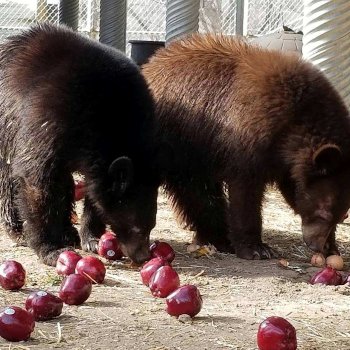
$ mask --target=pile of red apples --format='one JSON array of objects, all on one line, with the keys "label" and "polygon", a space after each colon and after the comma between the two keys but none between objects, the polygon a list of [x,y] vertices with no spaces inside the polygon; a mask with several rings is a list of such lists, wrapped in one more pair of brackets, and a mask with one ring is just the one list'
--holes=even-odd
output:
[{"label": "pile of red apples", "polygon": [[[85,302],[89,297],[92,291],[92,284],[101,283],[105,280],[106,269],[104,264],[98,257],[92,256],[87,256],[83,257],[75,251],[66,250],[60,254],[56,266],[56,272],[64,277],[57,296],[47,291],[41,290],[32,292],[27,298],[24,303],[24,308],[16,306],[6,306],[0,313],[0,336],[9,341],[18,341],[27,340],[30,336],[34,329],[35,321],[42,321],[49,320],[60,315],[62,311],[64,303],[68,305],[79,305]],[[26,276],[26,272],[23,266],[19,262],[12,260],[6,260],[0,266],[0,285],[3,289],[12,291],[21,289],[25,284]],[[112,232],[107,232],[101,236],[99,243],[99,255],[108,259],[113,260],[120,259],[122,255],[117,238]]]},{"label": "pile of red apples", "polygon": [[[28,340],[35,327],[35,322],[48,320],[60,316],[64,305],[80,305],[88,299],[92,291],[92,286],[103,282],[106,274],[106,268],[103,262],[96,256],[82,256],[74,251],[67,250],[60,254],[56,265],[56,271],[63,279],[57,295],[44,290],[33,291],[24,302],[22,307],[11,305],[4,308],[0,311],[0,336],[9,341],[19,341]],[[170,315],[176,316],[187,314],[192,317],[200,311],[202,304],[202,299],[197,288],[191,284],[180,287],[179,277],[175,270],[171,267],[171,263],[175,256],[174,251],[168,243],[156,241],[150,248],[153,259],[144,265],[141,271],[142,281],[150,287],[153,295],[157,297],[166,297],[167,311]],[[6,260],[0,266],[0,284],[3,289],[12,291],[21,289],[25,285],[26,277],[26,272],[22,264],[13,260]],[[98,254],[110,260],[120,259],[122,255],[116,235],[111,232],[107,232],[100,237]]]}]

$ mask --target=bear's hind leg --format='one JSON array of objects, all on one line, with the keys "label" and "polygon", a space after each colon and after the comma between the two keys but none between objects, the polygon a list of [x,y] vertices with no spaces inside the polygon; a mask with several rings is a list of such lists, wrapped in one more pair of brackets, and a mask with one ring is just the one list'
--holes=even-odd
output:
[{"label": "bear's hind leg", "polygon": [[1,216],[2,221],[6,229],[8,236],[16,243],[20,245],[26,245],[23,235],[23,223],[19,215],[18,209],[16,205],[17,182],[9,177],[9,169],[3,169],[2,179],[1,194],[0,206]]},{"label": "bear's hind leg", "polygon": [[200,245],[213,244],[220,252],[234,252],[227,237],[228,233],[227,216],[227,202],[222,183],[217,182],[203,181],[197,179],[192,181],[183,180],[175,182],[169,182],[166,186],[166,191],[170,194],[175,210],[180,217],[187,225],[189,229],[195,231],[195,235],[193,243]]},{"label": "bear's hind leg", "polygon": [[228,182],[229,194],[229,203],[230,239],[235,248],[236,253],[238,257],[250,260],[257,259],[268,259],[277,257],[276,252],[261,240],[262,224],[261,212],[262,200],[265,187],[261,181],[255,181],[246,177],[245,179],[235,179]]},{"label": "bear's hind leg", "polygon": [[21,217],[27,221],[23,229],[26,240],[28,244],[45,264],[55,266],[59,253],[65,250],[68,242],[76,241],[77,231],[73,226],[71,222],[71,214],[73,203],[73,180],[71,174],[57,168],[54,168],[48,173],[42,174],[38,171],[29,177],[21,180],[17,201]]},{"label": "bear's hind leg", "polygon": [[80,236],[81,246],[84,251],[97,253],[98,248],[98,243],[99,239],[104,232],[105,228],[105,225],[99,216],[89,198],[86,195],[84,202],[84,209],[82,217],[81,222]]}]

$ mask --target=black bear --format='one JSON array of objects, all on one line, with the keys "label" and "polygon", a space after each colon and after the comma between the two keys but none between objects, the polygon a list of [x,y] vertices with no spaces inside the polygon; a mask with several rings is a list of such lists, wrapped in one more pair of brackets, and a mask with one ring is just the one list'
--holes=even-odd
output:
[{"label": "black bear", "polygon": [[146,83],[137,66],[121,52],[80,35],[63,26],[43,25],[36,26],[8,40],[0,46],[0,182],[0,204],[1,216],[9,234],[15,238],[22,234],[44,263],[54,265],[59,252],[68,244],[74,244],[79,237],[70,220],[73,203],[74,182],[71,174],[76,170],[86,176],[86,194],[80,239],[82,249],[96,251],[96,241],[103,232],[107,223],[117,233],[125,254],[137,262],[144,262],[149,256],[149,233],[155,224],[157,192],[159,182],[154,163],[153,131],[154,121],[154,102]]},{"label": "black bear", "polygon": [[[276,183],[289,204],[302,217],[302,229],[304,241],[313,250],[327,255],[338,252],[335,243],[336,224],[341,221],[350,205],[350,122],[349,113],[340,97],[325,76],[312,65],[297,56],[276,51],[270,51],[250,45],[246,41],[218,35],[194,35],[171,43],[165,48],[158,50],[143,67],[143,72],[156,100],[157,135],[160,140],[168,142],[173,149],[175,160],[167,170],[165,186],[177,210],[188,225],[196,232],[195,241],[201,244],[211,242],[221,250],[235,252],[240,257],[248,259],[270,258],[274,253],[261,239],[262,224],[261,207],[266,184]],[[228,199],[223,188],[223,184],[228,188]]]}]

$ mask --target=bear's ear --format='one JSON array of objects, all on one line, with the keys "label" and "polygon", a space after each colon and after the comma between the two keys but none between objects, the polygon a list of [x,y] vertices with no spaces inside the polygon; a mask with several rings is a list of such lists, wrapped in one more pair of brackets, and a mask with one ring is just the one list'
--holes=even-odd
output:
[{"label": "bear's ear", "polygon": [[321,175],[326,175],[330,174],[338,168],[341,162],[341,158],[342,156],[340,148],[336,145],[332,144],[325,144],[316,150],[313,155],[313,163],[317,170]]},{"label": "bear's ear", "polygon": [[123,156],[115,159],[110,165],[108,170],[108,174],[114,179],[113,184],[113,190],[118,196],[122,196],[133,181],[133,165],[131,159],[127,157]]}]

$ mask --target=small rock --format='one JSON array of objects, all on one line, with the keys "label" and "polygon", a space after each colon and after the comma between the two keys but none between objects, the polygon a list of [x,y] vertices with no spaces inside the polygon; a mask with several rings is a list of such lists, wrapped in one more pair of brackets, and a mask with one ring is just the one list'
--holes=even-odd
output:
[{"label": "small rock", "polygon": [[140,314],[140,310],[139,309],[135,309],[135,310],[130,312],[130,315],[136,315]]}]

